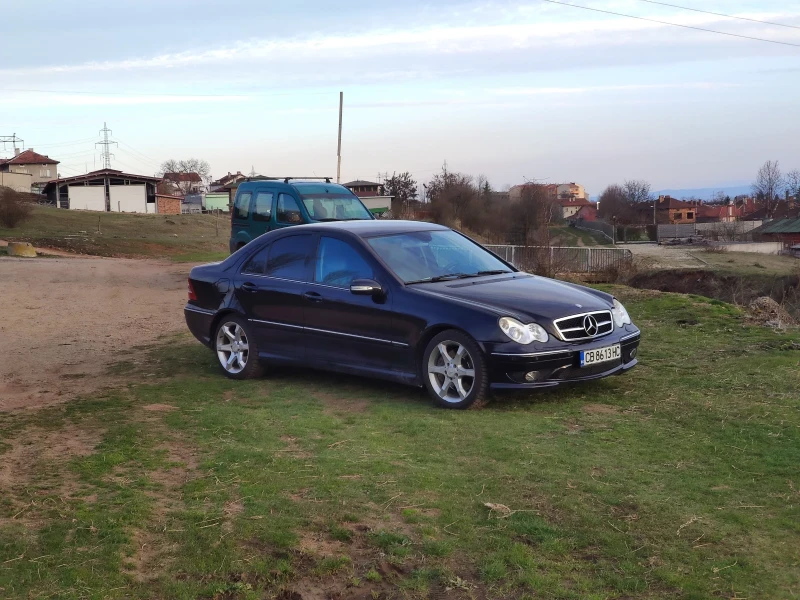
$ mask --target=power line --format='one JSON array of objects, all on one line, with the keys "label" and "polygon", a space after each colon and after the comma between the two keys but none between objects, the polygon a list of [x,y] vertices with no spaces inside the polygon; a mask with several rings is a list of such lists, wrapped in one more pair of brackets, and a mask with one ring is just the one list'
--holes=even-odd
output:
[{"label": "power line", "polygon": [[649,18],[631,15],[612,11],[567,3],[557,0],[541,0],[545,2],[575,8],[601,13],[629,18],[688,29],[751,40],[796,47],[800,48],[800,44],[793,43],[754,37],[687,25],[670,22]]},{"label": "power line", "polygon": [[791,25],[783,23],[779,23],[767,21],[727,14],[715,12],[671,4],[654,0],[638,0],[643,2],[691,11],[701,13],[752,22],[769,25],[796,29],[800,29],[800,26]]}]

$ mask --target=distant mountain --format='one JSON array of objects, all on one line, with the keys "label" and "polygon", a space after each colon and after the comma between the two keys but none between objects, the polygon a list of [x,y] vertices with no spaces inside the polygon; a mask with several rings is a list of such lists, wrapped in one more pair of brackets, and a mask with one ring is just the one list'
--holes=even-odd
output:
[{"label": "distant mountain", "polygon": [[751,185],[745,185],[741,186],[736,186],[708,188],[670,189],[659,190],[655,192],[658,195],[668,195],[679,199],[683,198],[694,197],[703,200],[711,200],[718,191],[722,191],[732,198],[738,195],[750,194],[752,190]]}]

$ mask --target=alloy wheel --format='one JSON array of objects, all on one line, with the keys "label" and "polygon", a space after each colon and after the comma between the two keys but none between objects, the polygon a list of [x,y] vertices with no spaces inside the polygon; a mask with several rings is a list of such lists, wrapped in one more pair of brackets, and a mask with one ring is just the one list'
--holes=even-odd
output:
[{"label": "alloy wheel", "polygon": [[225,371],[232,374],[237,374],[242,372],[247,365],[249,354],[249,342],[245,331],[243,327],[237,323],[231,321],[223,324],[219,329],[216,338],[216,349],[219,361]]},{"label": "alloy wheel", "polygon": [[447,340],[438,344],[430,354],[427,368],[429,380],[434,391],[443,401],[455,403],[463,401],[470,393],[475,383],[475,373],[474,362],[467,348],[458,342]]}]

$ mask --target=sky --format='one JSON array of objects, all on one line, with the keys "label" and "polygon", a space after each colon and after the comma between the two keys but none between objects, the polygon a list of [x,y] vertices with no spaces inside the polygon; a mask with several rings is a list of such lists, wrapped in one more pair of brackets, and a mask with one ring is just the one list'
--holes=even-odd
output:
[{"label": "sky", "polygon": [[[106,122],[117,142],[111,167],[151,175],[165,159],[197,157],[209,161],[214,178],[237,170],[277,176],[335,176],[339,91],[344,92],[342,181],[377,178],[379,173],[410,171],[419,182],[428,181],[446,163],[450,170],[487,177],[496,189],[530,180],[582,183],[595,198],[608,184],[636,178],[650,181],[654,189],[737,186],[749,183],[765,160],[778,160],[784,169],[800,168],[800,0],[663,0],[671,4],[792,26],[783,27],[689,11],[640,0],[564,0],[575,5],[779,42],[783,45],[694,30],[534,0],[526,2],[441,0],[389,2],[361,0],[275,2],[268,0],[42,0],[34,11],[19,2],[4,5],[0,22],[0,136],[17,134],[27,146],[61,161],[59,172],[64,177],[99,168],[98,132]],[[0,146],[0,156],[8,156],[12,148]]]}]

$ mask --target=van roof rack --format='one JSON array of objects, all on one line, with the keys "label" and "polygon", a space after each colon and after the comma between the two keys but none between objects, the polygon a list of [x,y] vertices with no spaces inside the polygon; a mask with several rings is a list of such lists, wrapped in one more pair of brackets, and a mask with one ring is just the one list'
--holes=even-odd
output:
[{"label": "van roof rack", "polygon": [[247,177],[244,181],[272,181],[283,180],[287,184],[292,180],[323,180],[327,183],[331,183],[332,177],[285,177],[263,176],[253,176],[251,177]]},{"label": "van roof rack", "polygon": [[331,177],[286,177],[282,179],[284,179],[284,183],[288,184],[290,180],[296,180],[300,179],[305,180],[323,180],[327,183],[331,183]]}]

